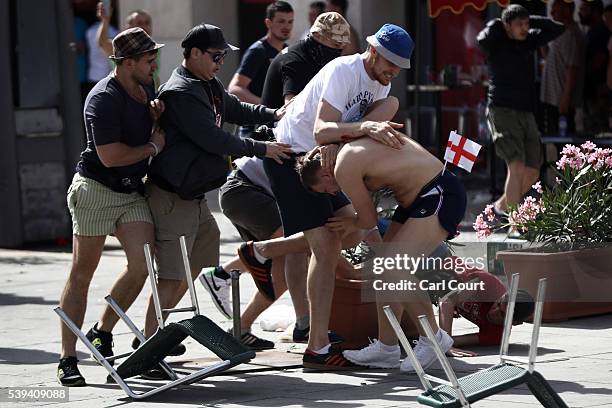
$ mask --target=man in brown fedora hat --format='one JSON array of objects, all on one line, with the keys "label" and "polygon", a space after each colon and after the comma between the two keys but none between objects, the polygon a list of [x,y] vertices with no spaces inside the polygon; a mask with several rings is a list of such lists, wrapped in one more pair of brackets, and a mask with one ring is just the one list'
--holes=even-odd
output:
[{"label": "man in brown fedora hat", "polygon": [[[154,240],[153,221],[144,196],[142,179],[146,172],[149,159],[163,151],[166,136],[155,124],[163,109],[163,104],[155,99],[152,85],[157,51],[164,44],[157,44],[140,28],[131,28],[117,35],[113,41],[113,59],[116,65],[114,71],[96,84],[86,98],[84,112],[87,140],[87,145],[76,168],[76,172],[68,191],[67,199],[73,226],[73,260],[71,270],[61,297],[60,306],[79,328],[83,322],[89,285],[99,262],[107,235],[115,234],[126,253],[128,266],[119,276],[109,293],[125,311],[130,306],[141,290],[147,275],[143,245]],[[76,337],[67,326],[61,325],[62,351],[57,375],[59,383],[65,386],[82,386],[86,383],[77,366]],[[112,329],[119,319],[108,305],[101,318],[86,335],[104,357],[112,355]]]}]

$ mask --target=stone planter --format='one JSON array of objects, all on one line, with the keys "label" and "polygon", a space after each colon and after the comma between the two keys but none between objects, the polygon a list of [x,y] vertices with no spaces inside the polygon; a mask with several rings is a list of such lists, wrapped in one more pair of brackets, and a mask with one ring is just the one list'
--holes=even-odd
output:
[{"label": "stone planter", "polygon": [[547,277],[547,286],[543,317],[544,322],[562,321],[572,318],[607,313],[612,313],[612,245],[605,247],[557,252],[543,252],[541,248],[525,249],[513,251],[502,251],[497,253],[497,258],[503,262],[505,275],[510,280],[512,273],[520,273],[519,287],[528,290],[535,299],[537,289],[538,279]]}]

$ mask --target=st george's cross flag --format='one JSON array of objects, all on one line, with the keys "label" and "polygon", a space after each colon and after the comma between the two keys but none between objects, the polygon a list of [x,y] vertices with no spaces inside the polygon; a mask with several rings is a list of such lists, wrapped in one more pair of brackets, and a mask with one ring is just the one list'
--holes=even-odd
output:
[{"label": "st george's cross flag", "polygon": [[478,154],[482,146],[460,135],[454,131],[450,131],[449,138],[444,156],[444,160],[464,169],[470,172],[476,160]]}]

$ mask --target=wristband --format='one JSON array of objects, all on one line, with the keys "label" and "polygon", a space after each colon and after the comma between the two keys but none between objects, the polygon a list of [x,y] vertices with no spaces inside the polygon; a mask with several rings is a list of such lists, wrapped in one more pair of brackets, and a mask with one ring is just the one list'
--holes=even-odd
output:
[{"label": "wristband", "polygon": [[148,144],[152,145],[155,151],[155,152],[152,156],[154,157],[158,155],[159,153],[159,149],[158,147],[154,142],[150,141],[149,140]]}]

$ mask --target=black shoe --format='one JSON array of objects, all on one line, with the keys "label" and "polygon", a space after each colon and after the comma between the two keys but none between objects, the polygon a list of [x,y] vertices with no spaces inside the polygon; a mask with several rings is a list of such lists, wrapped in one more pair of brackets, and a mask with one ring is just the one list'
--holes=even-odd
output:
[{"label": "black shoe", "polygon": [[[183,355],[186,351],[186,347],[182,344],[178,344],[178,345],[172,348],[168,354],[168,356],[179,356]],[[141,343],[139,339],[140,338],[134,337],[133,342],[132,340],[131,346],[134,350],[135,349],[139,348]]]},{"label": "black shoe", "polygon": [[[87,332],[86,337],[100,353],[104,357],[109,357],[113,356],[113,336],[111,332],[102,331],[97,329],[97,323]],[[109,363],[112,367],[114,361],[109,361]]]},{"label": "black shoe", "polygon": [[241,343],[250,349],[254,351],[259,351],[271,349],[274,349],[275,346],[273,342],[271,341],[260,338],[254,335],[250,331],[241,335]]},{"label": "black shoe", "polygon": [[[240,340],[242,344],[251,350],[256,351],[261,351],[275,348],[274,342],[260,338],[254,335],[251,332],[241,333],[241,338]],[[233,336],[233,328],[226,330],[229,334]]]},{"label": "black shoe", "polygon": [[[298,343],[307,343],[309,339],[309,333],[310,327],[303,329],[299,329],[296,327],[294,327],[293,334],[293,342]],[[342,343],[345,339],[341,336],[331,331],[328,332],[330,344],[337,344]]]},{"label": "black shoe", "polygon": [[68,357],[60,359],[57,371],[57,376],[58,382],[63,386],[70,387],[74,387],[87,386],[84,378],[81,374],[77,366],[78,361],[76,357]]},{"label": "black shoe", "polygon": [[264,263],[259,262],[254,255],[253,241],[250,241],[242,244],[238,250],[239,258],[250,273],[258,289],[265,297],[271,301],[275,301],[276,299],[273,286],[271,274],[272,261],[269,259]]},{"label": "black shoe", "polygon": [[331,371],[368,369],[366,366],[359,365],[352,362],[344,357],[342,351],[331,349],[327,354],[318,354],[308,349],[304,352],[303,361],[303,367],[311,369]]}]

